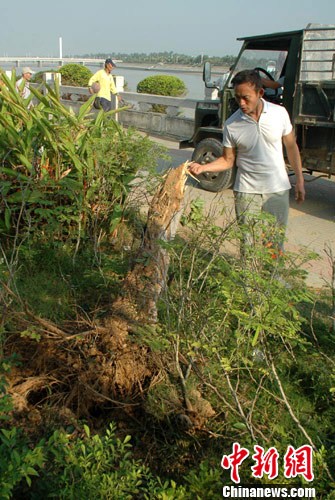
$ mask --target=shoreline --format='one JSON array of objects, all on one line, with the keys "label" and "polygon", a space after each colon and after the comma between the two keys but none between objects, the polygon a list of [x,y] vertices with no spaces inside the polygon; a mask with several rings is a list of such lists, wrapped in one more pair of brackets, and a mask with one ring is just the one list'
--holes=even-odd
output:
[{"label": "shoreline", "polygon": [[[124,69],[147,71],[160,72],[183,73],[198,74],[202,74],[203,70],[203,65],[191,66],[175,64],[169,64],[159,63],[152,65],[148,63],[134,63],[118,62],[116,66],[117,68]],[[212,73],[215,74],[220,74],[220,75],[229,71],[229,67],[219,66],[212,66]]]}]

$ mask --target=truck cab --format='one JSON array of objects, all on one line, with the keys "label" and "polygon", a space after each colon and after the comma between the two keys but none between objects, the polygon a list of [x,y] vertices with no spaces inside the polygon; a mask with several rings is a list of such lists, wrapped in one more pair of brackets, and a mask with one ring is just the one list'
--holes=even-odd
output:
[{"label": "truck cab", "polygon": [[[237,108],[231,81],[237,72],[247,69],[257,69],[262,78],[283,82],[283,87],[276,90],[265,88],[264,98],[279,105],[285,106],[290,116],[295,132],[302,159],[304,169],[309,173],[320,172],[330,177],[335,174],[335,25],[327,25],[309,24],[305,29],[264,35],[239,38],[243,43],[239,54],[227,77],[223,81],[222,86],[218,86],[216,82],[212,82],[210,62],[205,63],[203,77],[206,87],[218,89],[218,99],[197,102],[195,114],[195,126],[193,136],[180,142],[180,148],[194,148],[192,159],[202,164],[209,163],[222,154],[222,132],[225,121]],[[216,192],[228,188],[233,184],[236,166],[227,171],[216,173],[204,173],[199,176],[200,186],[207,190]]]}]

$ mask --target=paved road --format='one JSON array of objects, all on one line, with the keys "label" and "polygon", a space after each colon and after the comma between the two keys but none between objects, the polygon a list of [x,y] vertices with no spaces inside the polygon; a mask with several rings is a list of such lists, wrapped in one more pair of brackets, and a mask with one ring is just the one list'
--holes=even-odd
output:
[{"label": "paved road", "polygon": [[[291,197],[286,249],[299,254],[306,251],[312,251],[318,254],[319,258],[308,263],[304,266],[308,273],[307,283],[311,286],[318,287],[330,285],[332,272],[330,261],[325,251],[328,247],[332,250],[335,260],[335,176],[330,180],[322,178],[316,180],[316,177],[306,175],[306,201],[300,205],[296,203],[292,192]],[[217,194],[207,192],[194,186],[188,189],[188,196],[192,199],[199,197],[204,198],[208,211],[218,206],[225,207],[233,212],[233,195],[232,190],[227,190]],[[159,169],[164,169],[168,167],[174,167],[191,158],[192,150],[179,150],[177,142],[162,140],[163,139],[151,138],[167,147],[171,160],[163,162],[159,165]],[[294,184],[294,175],[290,180]]]}]

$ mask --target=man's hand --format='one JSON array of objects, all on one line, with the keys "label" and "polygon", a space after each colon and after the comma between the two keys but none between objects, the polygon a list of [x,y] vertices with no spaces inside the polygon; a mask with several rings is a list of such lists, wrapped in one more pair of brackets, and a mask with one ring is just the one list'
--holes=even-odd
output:
[{"label": "man's hand", "polygon": [[234,167],[235,157],[235,150],[231,148],[223,147],[223,151],[222,156],[219,157],[212,162],[202,165],[196,162],[192,162],[189,168],[190,173],[194,175],[198,175],[204,172],[220,172],[228,169]]},{"label": "man's hand", "polygon": [[305,199],[305,193],[304,182],[302,181],[298,182],[297,182],[295,186],[295,199],[298,203],[302,203]]},{"label": "man's hand", "polygon": [[195,162],[193,162],[189,165],[188,169],[190,173],[194,175],[198,175],[205,171],[205,166]]},{"label": "man's hand", "polygon": [[295,136],[293,131],[287,135],[283,137],[283,142],[285,146],[289,162],[294,171],[296,177],[295,194],[295,199],[299,204],[305,200],[304,177],[303,178],[301,159],[299,150],[296,141]]}]

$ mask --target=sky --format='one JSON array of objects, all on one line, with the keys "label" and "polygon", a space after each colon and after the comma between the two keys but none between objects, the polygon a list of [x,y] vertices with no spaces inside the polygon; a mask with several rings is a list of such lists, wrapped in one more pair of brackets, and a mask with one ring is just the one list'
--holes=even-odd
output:
[{"label": "sky", "polygon": [[235,38],[282,31],[289,31],[306,27],[308,23],[335,24],[335,0],[282,0],[275,2],[255,0],[212,0],[208,1],[192,0],[169,0],[168,2],[156,0],[127,0],[120,2],[101,0],[94,2],[86,0],[59,0],[50,3],[45,0],[15,0],[4,4],[1,10],[0,56],[22,56],[59,57],[59,38],[62,38],[63,56],[102,53],[167,52],[181,53],[195,56],[202,54],[213,56],[236,55],[241,45]]}]

